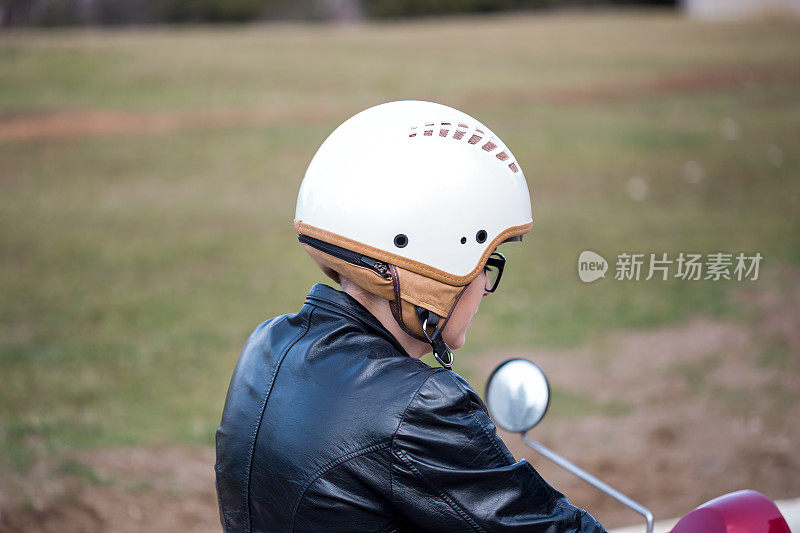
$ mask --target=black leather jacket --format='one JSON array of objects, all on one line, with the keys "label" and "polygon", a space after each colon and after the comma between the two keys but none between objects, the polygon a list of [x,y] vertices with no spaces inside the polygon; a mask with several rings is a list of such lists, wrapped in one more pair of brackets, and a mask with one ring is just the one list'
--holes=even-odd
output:
[{"label": "black leather jacket", "polygon": [[300,312],[271,319],[258,327],[245,346],[232,379],[216,441],[216,478],[222,525],[227,532],[322,531],[470,531],[603,532],[602,527],[589,514],[571,505],[562,495],[546,483],[526,460],[517,462],[497,434],[480,398],[465,380],[453,371],[432,367],[408,355],[392,335],[364,307],[347,294],[320,284],[313,286]]}]

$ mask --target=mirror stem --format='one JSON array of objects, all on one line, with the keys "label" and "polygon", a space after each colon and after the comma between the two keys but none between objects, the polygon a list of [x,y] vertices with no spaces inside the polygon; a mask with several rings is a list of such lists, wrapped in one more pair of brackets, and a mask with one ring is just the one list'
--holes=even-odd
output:
[{"label": "mirror stem", "polygon": [[542,444],[531,439],[523,432],[521,435],[524,443],[559,466],[565,469],[601,491],[612,497],[621,503],[644,517],[647,525],[647,533],[652,533],[653,529],[654,519],[652,512],[648,509],[620,492],[562,457]]}]

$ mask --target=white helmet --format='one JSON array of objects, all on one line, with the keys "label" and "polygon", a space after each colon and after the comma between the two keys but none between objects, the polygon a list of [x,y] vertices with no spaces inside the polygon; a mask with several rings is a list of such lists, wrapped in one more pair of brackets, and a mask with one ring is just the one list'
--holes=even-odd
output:
[{"label": "white helmet", "polygon": [[[339,126],[323,143],[309,165],[300,189],[295,216],[295,227],[313,258],[336,281],[343,274],[374,294],[387,298],[401,327],[415,337],[430,340],[438,359],[442,360],[433,339],[445,323],[464,288],[480,273],[490,255],[501,242],[519,239],[532,228],[531,204],[526,180],[512,153],[489,128],[463,112],[440,104],[420,101],[402,101],[382,104],[360,112]],[[336,249],[361,256],[354,272],[354,256],[343,257]],[[371,272],[365,279],[365,264]]]}]

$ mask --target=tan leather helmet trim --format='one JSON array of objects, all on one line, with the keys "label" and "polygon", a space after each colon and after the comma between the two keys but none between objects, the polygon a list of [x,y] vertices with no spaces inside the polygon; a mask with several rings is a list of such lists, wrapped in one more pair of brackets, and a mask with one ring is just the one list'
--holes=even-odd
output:
[{"label": "tan leather helmet trim", "polygon": [[394,299],[393,280],[385,278],[368,268],[355,265],[318,250],[304,243],[303,247],[325,274],[338,283],[341,283],[341,276],[345,277],[362,288],[375,295],[388,300]]},{"label": "tan leather helmet trim", "polygon": [[525,224],[508,228],[496,236],[487,246],[478,263],[470,273],[462,276],[453,275],[420,262],[411,260],[401,256],[388,252],[379,249],[322,229],[304,223],[300,220],[295,220],[294,227],[299,234],[306,235],[362,254],[375,259],[381,260],[434,280],[453,286],[464,286],[471,282],[482,270],[489,256],[499,244],[509,238],[528,233],[532,227],[532,222]]},{"label": "tan leather helmet trim", "polygon": [[448,285],[397,266],[398,281],[401,299],[431,311],[443,318],[448,316],[453,302],[464,286],[456,286]]},{"label": "tan leather helmet trim", "polygon": [[395,280],[395,301],[400,294],[400,306],[394,306],[392,310],[395,318],[401,325],[406,332],[421,340],[425,340],[421,333],[422,325],[416,312],[415,306],[425,308],[441,317],[437,327],[443,329],[462,293],[466,289],[466,285],[460,286],[449,285],[426,277],[414,272],[393,265],[391,271]]},{"label": "tan leather helmet trim", "polygon": [[415,306],[423,307],[441,317],[438,326],[442,330],[466,286],[452,286],[390,264],[391,279],[385,278],[373,270],[350,263],[304,244],[304,249],[325,274],[339,284],[344,277],[371,293],[390,302],[391,311],[398,323],[405,332],[420,340],[426,340],[422,333],[422,325],[416,312]]}]

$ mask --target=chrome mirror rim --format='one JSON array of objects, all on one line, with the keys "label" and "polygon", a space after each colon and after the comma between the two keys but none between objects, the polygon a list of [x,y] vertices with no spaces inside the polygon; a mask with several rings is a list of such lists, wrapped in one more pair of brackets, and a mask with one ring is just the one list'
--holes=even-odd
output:
[{"label": "chrome mirror rim", "polygon": [[[503,429],[510,432],[523,434],[530,430],[541,422],[548,412],[551,399],[551,389],[549,381],[546,374],[538,364],[525,358],[515,357],[506,360],[497,365],[490,375],[486,383],[485,394],[486,401],[490,416],[495,423]],[[539,375],[543,378],[546,390],[546,400],[544,408],[541,412],[541,414],[534,423],[525,429],[510,429],[504,426],[502,421],[496,419],[489,404],[489,394],[492,382],[496,374],[508,364],[516,361],[521,361],[533,366],[537,370]]]}]

